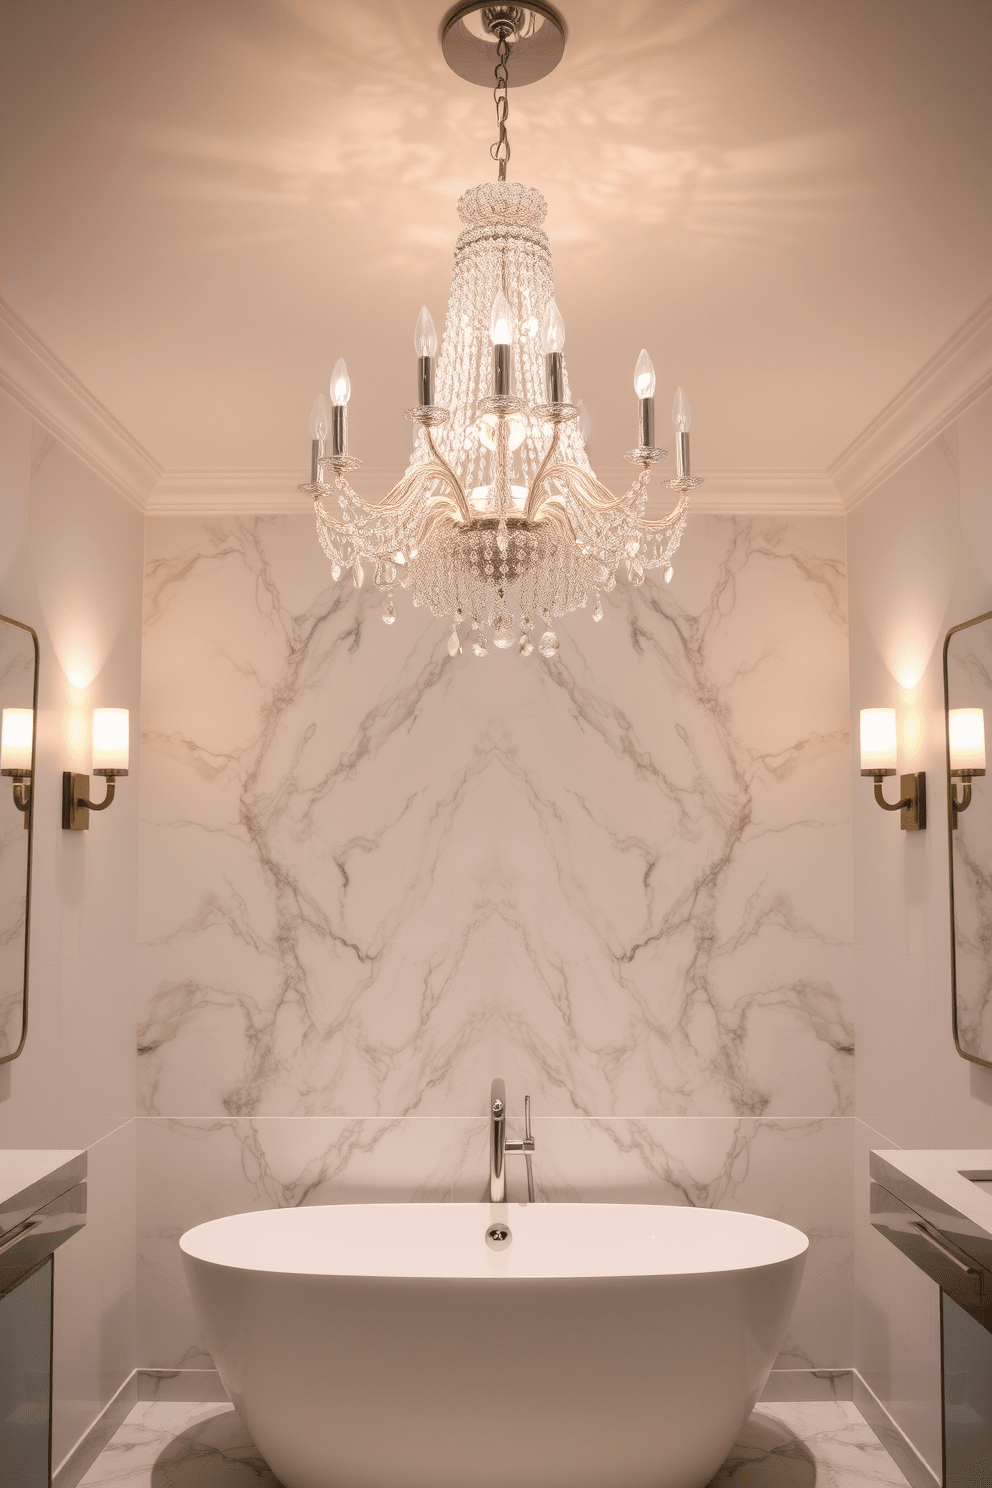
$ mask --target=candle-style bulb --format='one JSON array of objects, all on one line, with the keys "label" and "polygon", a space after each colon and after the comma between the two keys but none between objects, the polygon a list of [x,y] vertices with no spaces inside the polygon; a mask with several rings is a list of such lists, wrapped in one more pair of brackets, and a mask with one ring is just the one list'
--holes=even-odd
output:
[{"label": "candle-style bulb", "polygon": [[565,330],[563,318],[553,298],[547,302],[541,318],[539,330],[541,349],[545,354],[563,351],[565,339]]},{"label": "candle-style bulb", "polygon": [[310,429],[312,439],[323,442],[326,438],[329,426],[329,419],[327,399],[324,394],[320,392],[315,399],[310,416]]},{"label": "candle-style bulb", "polygon": [[493,345],[510,345],[512,341],[512,314],[510,305],[504,293],[500,290],[494,299],[491,311],[490,324],[490,334]]},{"label": "candle-style bulb", "polygon": [[422,306],[417,321],[414,336],[414,346],[416,354],[421,357],[427,356],[432,357],[437,355],[438,341],[436,330],[431,316],[426,306]]},{"label": "candle-style bulb", "polygon": [[646,349],[642,349],[636,362],[634,374],[634,387],[638,398],[650,398],[654,396],[656,381],[655,369]]},{"label": "candle-style bulb", "polygon": [[688,432],[691,422],[691,408],[683,390],[680,386],[676,392],[672,407],[672,420],[675,430],[681,433]]},{"label": "candle-style bulb", "polygon": [[337,407],[343,407],[348,404],[351,394],[351,385],[344,358],[339,358],[335,365],[331,376],[330,387],[330,393],[332,404]]}]

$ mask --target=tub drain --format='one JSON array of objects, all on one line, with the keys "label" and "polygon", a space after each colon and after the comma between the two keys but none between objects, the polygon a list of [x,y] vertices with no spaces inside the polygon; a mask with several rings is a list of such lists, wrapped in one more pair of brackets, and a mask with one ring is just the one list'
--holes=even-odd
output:
[{"label": "tub drain", "polygon": [[497,1251],[505,1250],[512,1242],[512,1233],[506,1224],[494,1223],[487,1229],[485,1238],[487,1246],[491,1249]]}]

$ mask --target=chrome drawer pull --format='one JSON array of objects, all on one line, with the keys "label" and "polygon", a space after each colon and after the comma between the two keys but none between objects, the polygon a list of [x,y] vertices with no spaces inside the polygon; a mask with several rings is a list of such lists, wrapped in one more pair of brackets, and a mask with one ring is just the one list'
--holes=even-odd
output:
[{"label": "chrome drawer pull", "polygon": [[965,1263],[940,1241],[936,1239],[926,1226],[918,1221],[910,1221],[910,1227],[916,1231],[947,1259],[968,1276],[981,1277],[981,1271]]}]

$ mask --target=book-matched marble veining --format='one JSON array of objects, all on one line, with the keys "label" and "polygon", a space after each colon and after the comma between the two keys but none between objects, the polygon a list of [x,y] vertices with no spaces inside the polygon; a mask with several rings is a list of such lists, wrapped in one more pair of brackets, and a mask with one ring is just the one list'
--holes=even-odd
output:
[{"label": "book-matched marble veining", "polygon": [[504,1075],[514,1116],[529,1091],[543,1145],[535,1167],[544,1197],[717,1204],[760,1210],[810,1230],[816,1297],[801,1303],[783,1365],[847,1365],[850,1233],[847,1121],[852,1090],[846,630],[842,524],[831,519],[694,519],[671,584],[618,585],[598,625],[583,611],[559,625],[560,656],[448,656],[446,627],[405,602],[384,627],[377,597],[332,583],[306,517],[149,521],[144,664],[141,1094],[149,1153],[142,1211],[144,1364],[204,1362],[169,1256],[183,1227],[234,1209],[357,1196],[479,1199],[487,1170],[482,1117],[492,1075]]},{"label": "book-matched marble veining", "polygon": [[697,519],[674,583],[617,588],[599,625],[582,612],[563,625],[560,659],[447,656],[443,626],[410,608],[388,629],[368,596],[329,578],[303,517],[197,523],[183,518],[150,522],[145,648],[142,1101],[148,1115],[476,1115],[493,1069],[517,1077],[543,1115],[841,1115],[850,1108],[852,1038],[846,968],[848,932],[845,630],[839,523]]}]

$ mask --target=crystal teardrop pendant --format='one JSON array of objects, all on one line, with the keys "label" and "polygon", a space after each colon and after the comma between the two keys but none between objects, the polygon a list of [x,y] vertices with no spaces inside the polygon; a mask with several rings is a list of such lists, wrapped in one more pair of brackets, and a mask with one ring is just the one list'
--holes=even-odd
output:
[{"label": "crystal teardrop pendant", "polygon": [[462,650],[458,633],[457,626],[453,626],[447,645],[448,652],[450,656],[454,657],[460,654]]},{"label": "crystal teardrop pendant", "polygon": [[592,618],[594,622],[598,622],[603,619],[604,613],[601,599],[597,594],[596,602],[592,612]]},{"label": "crystal teardrop pendant", "polygon": [[341,577],[341,569],[339,565],[335,563],[331,567],[332,578],[335,582]]},{"label": "crystal teardrop pendant", "polygon": [[356,588],[361,588],[364,581],[364,570],[360,559],[356,559],[353,568],[353,573],[354,583]]},{"label": "crystal teardrop pendant", "polygon": [[472,641],[472,649],[475,655],[480,658],[486,656],[488,652],[488,644],[486,636],[484,632],[480,632],[478,636]]},{"label": "crystal teardrop pendant", "polygon": [[549,659],[555,656],[559,650],[559,644],[558,639],[554,631],[548,629],[541,637],[539,644],[539,650],[544,657]]},{"label": "crystal teardrop pendant", "polygon": [[520,635],[518,647],[519,654],[524,657],[528,657],[533,653],[534,647],[526,631]]},{"label": "crystal teardrop pendant", "polygon": [[671,582],[674,572],[673,568],[670,564],[665,570],[664,576],[664,580],[666,584]]},{"label": "crystal teardrop pendant", "polygon": [[390,599],[382,615],[383,623],[387,625],[392,625],[396,619],[394,606],[392,600]]}]

